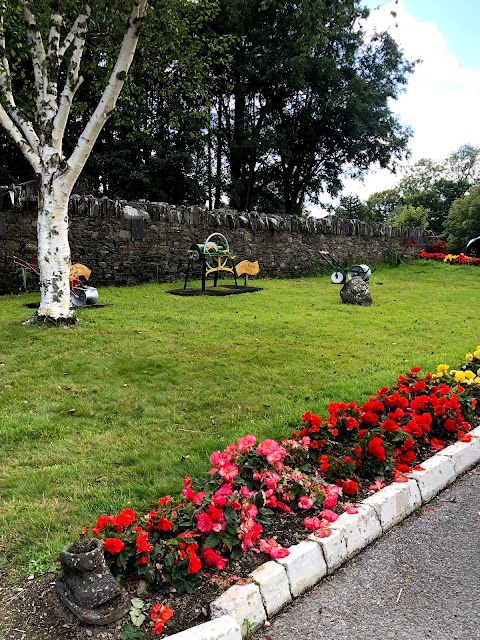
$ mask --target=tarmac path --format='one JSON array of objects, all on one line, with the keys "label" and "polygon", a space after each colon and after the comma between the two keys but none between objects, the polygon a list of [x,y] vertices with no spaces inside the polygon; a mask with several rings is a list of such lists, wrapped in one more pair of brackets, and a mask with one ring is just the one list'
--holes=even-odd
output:
[{"label": "tarmac path", "polygon": [[458,480],[429,503],[385,535],[293,603],[290,607],[279,614],[269,627],[256,632],[255,640],[480,640],[480,465]]}]

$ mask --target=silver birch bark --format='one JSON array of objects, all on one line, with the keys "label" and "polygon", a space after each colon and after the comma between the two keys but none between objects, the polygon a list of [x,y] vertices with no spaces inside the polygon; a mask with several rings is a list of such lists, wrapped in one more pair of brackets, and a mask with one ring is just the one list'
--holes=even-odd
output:
[{"label": "silver birch bark", "polygon": [[[35,3],[31,0],[18,0],[24,11],[34,73],[36,109],[35,123],[28,121],[16,107],[5,49],[5,29],[4,20],[8,0],[0,0],[0,122],[16,143],[39,177],[40,183],[38,220],[37,224],[41,298],[40,306],[34,319],[43,319],[61,323],[74,322],[75,316],[70,304],[69,271],[71,262],[68,235],[68,207],[69,197],[104,124],[114,109],[134,56],[141,25],[146,16],[147,0],[133,0],[131,14],[116,62],[100,101],[80,137],[70,158],[64,157],[62,144],[72,101],[82,81],[79,72],[91,10],[88,1],[84,4],[77,18],[63,40],[61,34],[63,21],[59,0],[52,0],[49,32],[44,43],[35,14]],[[58,88],[58,75],[64,56],[70,48],[71,52],[65,84],[60,94]]]}]

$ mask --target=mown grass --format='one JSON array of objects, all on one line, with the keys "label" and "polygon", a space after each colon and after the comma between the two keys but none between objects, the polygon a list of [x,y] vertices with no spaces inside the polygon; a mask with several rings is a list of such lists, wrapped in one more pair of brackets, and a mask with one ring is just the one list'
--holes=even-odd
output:
[{"label": "mown grass", "polygon": [[160,495],[179,492],[183,475],[197,476],[207,469],[209,453],[250,432],[261,438],[287,435],[306,409],[323,415],[329,400],[363,400],[413,365],[432,370],[440,361],[456,366],[480,341],[478,328],[480,269],[419,262],[397,268],[379,268],[369,282],[374,304],[369,308],[341,305],[338,288],[330,283],[329,277],[260,281],[261,292],[241,296],[184,298],[165,294],[173,286],[153,284],[119,289],[101,288],[99,301],[111,306],[79,309],[80,322],[75,328],[54,330],[20,325],[30,312],[24,305],[38,297],[36,293],[0,298],[1,365],[0,534],[1,563],[15,573],[48,569],[61,547],[104,512],[114,512],[127,505],[141,512],[153,505]]}]

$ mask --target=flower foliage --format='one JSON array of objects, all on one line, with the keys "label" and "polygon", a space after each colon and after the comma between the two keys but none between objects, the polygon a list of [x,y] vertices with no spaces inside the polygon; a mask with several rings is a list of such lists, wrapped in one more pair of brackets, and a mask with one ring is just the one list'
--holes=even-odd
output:
[{"label": "flower foliage", "polygon": [[[157,592],[189,593],[199,585],[201,572],[206,570],[223,570],[231,558],[237,558],[249,548],[275,558],[285,557],[290,553],[273,538],[264,539],[262,529],[275,511],[284,514],[295,512],[303,515],[305,527],[321,538],[329,535],[329,525],[337,519],[339,512],[357,513],[355,506],[344,502],[355,498],[362,486],[376,492],[391,481],[406,481],[408,472],[419,468],[419,455],[440,450],[452,439],[470,441],[471,421],[475,414],[480,387],[480,345],[456,370],[440,363],[434,373],[421,376],[420,368],[414,367],[391,387],[384,386],[360,406],[354,402],[330,402],[325,420],[307,410],[302,416],[302,424],[289,438],[267,439],[257,444],[255,436],[248,435],[211,454],[209,474],[195,483],[185,476],[179,501],[166,496],[160,498],[154,509],[140,517],[128,507],[116,515],[100,515],[91,533],[101,539],[112,569],[124,577],[141,576]],[[160,603],[152,614],[156,632],[160,633],[173,612]]]},{"label": "flower foliage", "polygon": [[441,239],[436,241],[432,243],[426,247],[426,252],[429,253],[440,253],[447,254],[449,249],[448,245],[446,241]]}]

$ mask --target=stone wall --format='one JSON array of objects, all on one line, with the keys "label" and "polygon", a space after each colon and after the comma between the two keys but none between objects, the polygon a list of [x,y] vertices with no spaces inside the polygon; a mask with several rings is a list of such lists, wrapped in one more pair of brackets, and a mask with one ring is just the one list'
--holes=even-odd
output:
[{"label": "stone wall", "polygon": [[[359,221],[336,218],[308,219],[251,213],[240,214],[222,210],[209,212],[200,207],[174,207],[164,203],[114,201],[89,197],[72,196],[70,203],[70,242],[73,262],[85,263],[92,271],[91,284],[95,286],[124,285],[155,281],[162,282],[182,280],[186,269],[188,250],[194,242],[203,242],[212,232],[219,232],[226,236],[237,263],[244,259],[259,260],[262,275],[270,277],[298,277],[331,270],[321,259],[319,250],[328,250],[340,262],[372,264],[385,259],[392,251],[403,252],[409,243],[408,254],[413,255],[425,245],[425,234],[421,229],[393,228],[379,223],[369,224]],[[30,199],[17,198],[5,191],[0,197],[0,293],[18,292],[22,287],[21,270],[12,264],[12,254],[27,260],[36,255],[36,204]],[[36,286],[35,278],[29,278],[29,291]]]}]

